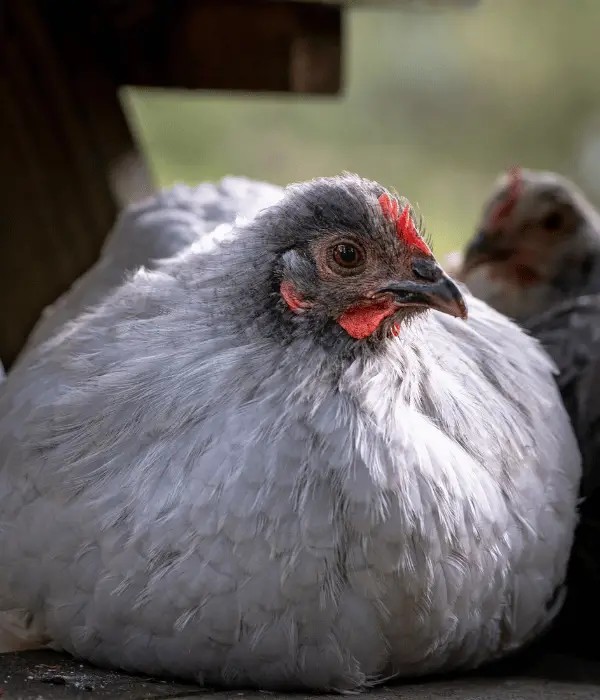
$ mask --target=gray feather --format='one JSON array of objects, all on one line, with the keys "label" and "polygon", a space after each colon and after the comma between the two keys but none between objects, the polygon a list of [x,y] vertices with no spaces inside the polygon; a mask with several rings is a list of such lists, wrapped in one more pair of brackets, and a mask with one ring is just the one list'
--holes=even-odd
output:
[{"label": "gray feather", "polygon": [[546,645],[564,652],[598,658],[599,652],[597,646],[590,642],[600,622],[600,602],[598,598],[600,583],[600,362],[600,295],[589,295],[574,299],[570,299],[527,321],[526,328],[540,340],[559,367],[558,383],[564,403],[572,422],[582,454],[583,474],[581,485],[580,523],[577,530],[568,571],[568,595],[566,603],[554,625]]},{"label": "gray feather", "polygon": [[141,267],[153,270],[162,259],[174,256],[190,244],[203,239],[203,246],[210,246],[215,237],[226,235],[237,216],[251,217],[259,210],[280,198],[280,190],[274,186],[237,177],[227,177],[217,184],[205,183],[193,188],[180,184],[133,205],[123,211],[105,242],[97,262],[64,294],[51,306],[44,310],[17,362],[28,356],[29,351],[42,343],[70,321],[97,304],[126,279],[129,274]]}]

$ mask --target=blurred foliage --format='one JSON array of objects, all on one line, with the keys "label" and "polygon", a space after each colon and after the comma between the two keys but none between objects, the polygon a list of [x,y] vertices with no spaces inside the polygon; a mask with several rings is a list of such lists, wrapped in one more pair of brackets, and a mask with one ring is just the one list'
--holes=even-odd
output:
[{"label": "blurred foliage", "polygon": [[346,89],[342,98],[219,96],[215,94],[128,90],[124,97],[150,161],[150,167],[162,186],[181,180],[192,183],[233,173],[280,183],[351,170],[395,188],[420,206],[438,253],[445,253],[459,245],[471,232],[495,177],[512,164],[559,171],[576,180],[593,197],[600,198],[600,84],[598,80],[600,9],[599,0],[500,0],[483,0],[475,10],[416,13],[387,10],[355,10],[347,16]]}]

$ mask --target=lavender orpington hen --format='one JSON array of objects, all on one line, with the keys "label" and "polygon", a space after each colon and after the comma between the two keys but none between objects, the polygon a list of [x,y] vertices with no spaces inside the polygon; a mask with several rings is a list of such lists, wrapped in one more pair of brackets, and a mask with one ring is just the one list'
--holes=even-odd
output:
[{"label": "lavender orpington hen", "polygon": [[38,347],[34,361],[11,372],[0,393],[0,604],[5,611],[21,611],[37,639],[99,664],[155,675],[167,674],[228,687],[358,689],[388,678],[470,668],[514,651],[541,633],[557,613],[575,524],[580,455],[545,353],[513,323],[460,290],[439,266],[419,233],[409,202],[393,197],[380,184],[347,175],[289,186],[282,199],[204,250],[192,246],[152,271],[141,270],[98,305]]},{"label": "lavender orpington hen", "polygon": [[581,486],[580,519],[568,572],[568,597],[544,646],[583,656],[600,658],[600,647],[594,640],[600,621],[600,416],[600,214],[575,184],[555,173],[514,168],[499,179],[484,209],[476,234],[466,246],[465,253],[456,260],[456,276],[467,284],[470,290],[495,308],[509,314],[542,343],[559,368],[558,385],[577,437],[583,457],[583,475]]}]

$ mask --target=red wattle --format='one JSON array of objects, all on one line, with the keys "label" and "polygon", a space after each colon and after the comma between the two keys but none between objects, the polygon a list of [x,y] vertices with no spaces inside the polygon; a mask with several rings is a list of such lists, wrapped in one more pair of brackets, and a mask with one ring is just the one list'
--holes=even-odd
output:
[{"label": "red wattle", "polygon": [[395,307],[392,302],[387,301],[367,306],[360,306],[352,307],[345,311],[337,320],[340,326],[352,337],[356,339],[362,339],[371,335],[379,326],[381,322],[395,312]]}]

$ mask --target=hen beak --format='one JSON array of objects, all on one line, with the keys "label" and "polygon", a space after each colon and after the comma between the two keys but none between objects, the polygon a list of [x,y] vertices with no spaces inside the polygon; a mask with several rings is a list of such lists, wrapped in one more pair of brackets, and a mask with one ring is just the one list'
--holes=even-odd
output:
[{"label": "hen beak", "polygon": [[466,274],[481,264],[492,261],[501,261],[509,258],[513,252],[497,244],[490,235],[486,235],[485,231],[480,230],[471,240],[467,246],[463,257],[462,274]]},{"label": "hen beak", "polygon": [[464,320],[468,319],[468,309],[464,298],[457,285],[443,270],[434,259],[418,257],[413,260],[412,267],[415,279],[403,281],[391,284],[378,291],[382,293],[393,293],[395,304],[399,307],[430,308]]}]

